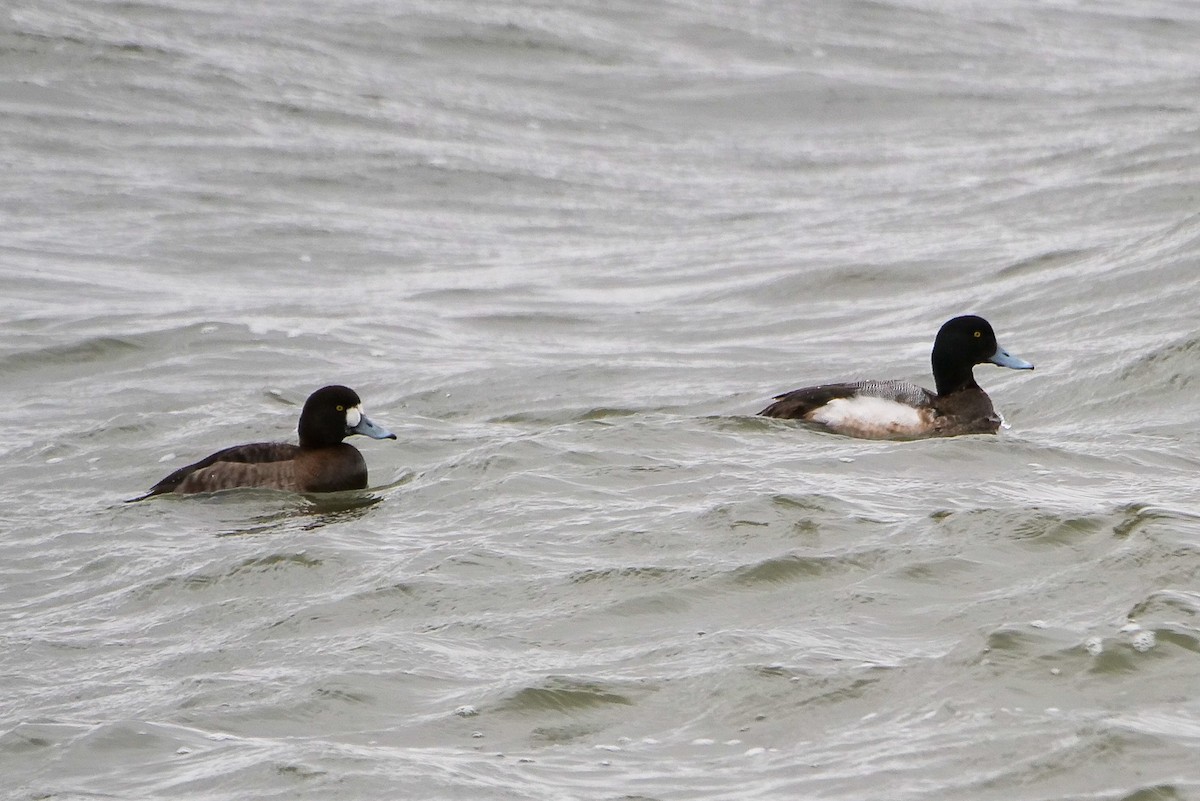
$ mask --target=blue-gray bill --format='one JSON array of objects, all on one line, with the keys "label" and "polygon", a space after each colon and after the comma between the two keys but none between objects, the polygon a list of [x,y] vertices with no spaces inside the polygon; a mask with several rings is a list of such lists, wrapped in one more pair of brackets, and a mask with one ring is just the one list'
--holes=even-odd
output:
[{"label": "blue-gray bill", "polygon": [[1035,368],[1033,364],[1018,357],[1012,355],[1002,348],[998,346],[994,354],[990,357],[988,361],[996,365],[1013,369],[1025,370],[1026,369],[1031,370]]},{"label": "blue-gray bill", "polygon": [[364,415],[360,419],[357,425],[351,427],[347,427],[347,434],[361,434],[376,439],[397,439],[395,434],[375,423]]}]

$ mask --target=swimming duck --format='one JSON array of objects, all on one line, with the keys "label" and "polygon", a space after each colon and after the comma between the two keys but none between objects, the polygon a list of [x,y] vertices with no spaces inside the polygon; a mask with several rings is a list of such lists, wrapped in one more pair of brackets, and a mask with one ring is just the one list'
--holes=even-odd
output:
[{"label": "swimming duck", "polygon": [[361,400],[353,390],[341,385],[330,385],[313,392],[306,400],[299,419],[299,445],[279,442],[263,442],[239,445],[224,449],[168,475],[137,500],[165,493],[199,493],[242,487],[266,488],[311,493],[361,489],[367,487],[367,467],[361,453],[342,439],[359,433],[375,439],[396,439],[396,435],[371,421],[363,412]]},{"label": "swimming duck", "polygon": [[1000,347],[990,324],[978,315],[958,316],[946,322],[938,332],[932,349],[932,369],[937,393],[905,381],[864,381],[828,384],[802,388],[777,396],[772,404],[758,414],[769,417],[805,420],[840,434],[874,439],[909,439],[979,433],[995,433],[1003,421],[990,399],[973,378],[973,366],[987,363],[1018,370],[1033,369],[1034,365],[1010,354]]}]

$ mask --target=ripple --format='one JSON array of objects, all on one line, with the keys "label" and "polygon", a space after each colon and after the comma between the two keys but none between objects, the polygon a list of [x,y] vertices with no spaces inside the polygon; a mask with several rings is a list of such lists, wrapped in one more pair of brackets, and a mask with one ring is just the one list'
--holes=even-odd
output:
[{"label": "ripple", "polygon": [[568,714],[613,706],[629,706],[635,703],[627,694],[605,684],[560,678],[547,680],[543,686],[522,688],[498,705],[494,711],[524,713],[528,714],[551,711]]},{"label": "ripple", "polygon": [[866,569],[879,558],[866,555],[840,556],[809,556],[794,554],[766,560],[758,564],[738,569],[731,574],[730,579],[733,583],[741,585],[754,585],[760,583],[775,584],[786,583],[824,576],[841,574],[846,572]]}]

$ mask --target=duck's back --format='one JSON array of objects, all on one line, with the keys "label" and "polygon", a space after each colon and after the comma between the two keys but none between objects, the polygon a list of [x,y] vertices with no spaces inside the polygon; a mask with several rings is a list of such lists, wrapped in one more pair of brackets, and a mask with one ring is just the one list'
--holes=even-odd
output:
[{"label": "duck's back", "polygon": [[144,497],[173,492],[188,493],[209,492],[238,487],[262,487],[295,491],[295,460],[300,451],[299,446],[287,443],[268,442],[244,444],[223,449],[195,463],[178,469],[156,484]]},{"label": "duck's back", "polygon": [[764,416],[791,419],[807,419],[808,415],[826,406],[832,401],[859,398],[879,399],[915,409],[928,408],[932,406],[936,396],[931,391],[907,381],[891,380],[884,381],[873,380],[819,385],[794,390],[775,397],[775,402],[759,413]]}]

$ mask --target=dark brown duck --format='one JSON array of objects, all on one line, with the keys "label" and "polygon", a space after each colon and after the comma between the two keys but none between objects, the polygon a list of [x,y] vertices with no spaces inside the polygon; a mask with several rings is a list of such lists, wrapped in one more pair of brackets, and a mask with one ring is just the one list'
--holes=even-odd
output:
[{"label": "dark brown duck", "polygon": [[313,392],[305,402],[299,421],[299,444],[264,442],[239,445],[224,449],[173,472],[136,500],[167,493],[199,493],[242,487],[266,488],[309,493],[342,491],[366,488],[368,479],[366,463],[359,450],[343,441],[348,436],[360,434],[376,439],[397,439],[394,434],[371,421],[363,412],[360,398],[353,389],[333,384]]}]

